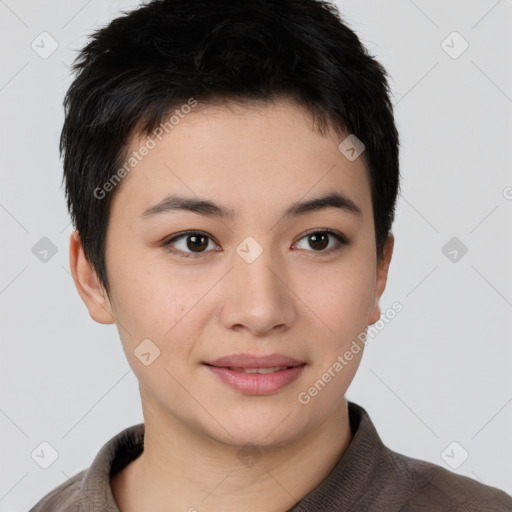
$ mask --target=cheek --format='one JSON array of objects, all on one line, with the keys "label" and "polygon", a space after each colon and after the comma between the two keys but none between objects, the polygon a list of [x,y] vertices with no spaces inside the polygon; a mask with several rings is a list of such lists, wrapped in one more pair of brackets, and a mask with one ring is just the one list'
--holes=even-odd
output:
[{"label": "cheek", "polygon": [[[149,271],[145,264],[138,270],[124,271],[114,278],[117,298],[115,316],[125,353],[135,371],[139,367],[138,376],[144,380],[151,379],[167,379],[171,377],[165,374],[165,369],[177,374],[181,374],[188,361],[191,352],[206,323],[211,316],[205,309],[209,303],[204,299],[212,285],[207,279],[197,281],[176,271],[172,275],[154,264]],[[158,347],[159,355],[151,365],[151,372],[144,371],[134,353],[144,339],[149,339]]]},{"label": "cheek", "polygon": [[148,270],[147,265],[138,265],[131,261],[122,266],[118,266],[111,274],[110,281],[115,294],[113,298],[113,307],[120,334],[127,347],[132,349],[146,337],[153,340],[161,347],[165,338],[172,334],[179,322],[187,310],[186,296],[179,281],[169,279],[167,283],[165,276],[159,275],[156,269]]},{"label": "cheek", "polygon": [[368,326],[368,316],[374,300],[375,272],[370,262],[360,261],[340,263],[321,270],[314,274],[309,274],[306,279],[302,278],[298,284],[300,288],[299,295],[317,318],[322,321],[319,325],[324,325],[324,332],[332,339],[336,339],[338,344],[345,343],[348,337],[356,335]]}]

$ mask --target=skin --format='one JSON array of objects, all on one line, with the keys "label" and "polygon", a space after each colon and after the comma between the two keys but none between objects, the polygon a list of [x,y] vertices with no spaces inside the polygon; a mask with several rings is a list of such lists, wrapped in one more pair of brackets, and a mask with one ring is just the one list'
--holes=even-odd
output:
[{"label": "skin", "polygon": [[[106,265],[112,292],[107,296],[85,256],[76,231],[70,238],[70,265],[76,287],[95,322],[116,323],[128,362],[138,379],[145,424],[145,448],[142,454],[111,480],[113,494],[122,511],[285,511],[318,485],[340,459],[352,439],[345,395],[360,363],[363,349],[306,406],[298,401],[298,393],[305,391],[350,347],[353,340],[380,317],[379,299],[384,291],[393,247],[393,237],[390,233],[383,260],[377,262],[369,177],[362,157],[350,162],[337,148],[343,138],[331,129],[324,137],[314,130],[311,117],[292,100],[280,99],[266,105],[196,107],[120,183],[113,198],[106,245]],[[299,379],[269,396],[246,395],[227,386],[201,363],[242,351],[253,355],[280,353],[307,363]],[[142,220],[141,213],[172,193],[210,199],[234,211],[234,219],[211,218],[184,211],[169,212]],[[331,207],[286,220],[282,212],[295,201],[313,198],[330,191],[341,191],[361,208],[361,216]],[[198,230],[208,235],[202,252],[195,252],[184,236],[172,246],[196,257],[182,258],[166,249],[161,242],[185,230]],[[343,233],[351,243],[328,255],[327,249],[339,245],[331,235],[326,249],[310,244],[306,231],[328,229]],[[160,348],[160,356],[147,367],[133,354],[136,347],[147,337]],[[235,252],[238,245],[250,235],[264,250],[254,262],[248,263]],[[255,446],[259,457],[255,464],[245,464],[240,451],[248,442]],[[138,149],[140,140],[134,139],[132,149]]]}]

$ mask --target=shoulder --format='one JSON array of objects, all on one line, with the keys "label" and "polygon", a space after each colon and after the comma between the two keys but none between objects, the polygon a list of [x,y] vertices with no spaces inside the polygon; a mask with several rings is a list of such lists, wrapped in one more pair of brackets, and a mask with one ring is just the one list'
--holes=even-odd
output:
[{"label": "shoulder", "polygon": [[29,512],[80,512],[80,485],[87,470],[83,470],[61,484],[42,498],[31,508]]},{"label": "shoulder", "polygon": [[41,499],[29,512],[81,512],[85,508],[89,510],[96,510],[98,502],[102,504],[102,510],[117,510],[110,486],[110,476],[114,475],[142,453],[144,445],[144,424],[142,423],[127,428],[117,434],[104,444],[95,457],[90,467],[76,474],[60,485]]},{"label": "shoulder", "polygon": [[403,455],[390,450],[390,458],[398,473],[404,475],[404,481],[408,481],[408,488],[403,490],[406,500],[404,511],[413,512],[420,511],[467,512],[512,512],[512,497],[503,491],[491,486],[486,485],[468,477],[455,473],[435,464]]}]

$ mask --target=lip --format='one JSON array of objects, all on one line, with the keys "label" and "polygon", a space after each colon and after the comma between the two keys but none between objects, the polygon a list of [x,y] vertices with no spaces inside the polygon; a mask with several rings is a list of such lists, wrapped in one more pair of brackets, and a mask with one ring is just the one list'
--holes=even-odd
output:
[{"label": "lip", "polygon": [[254,355],[243,353],[239,354],[234,354],[223,357],[207,363],[206,364],[217,367],[246,368],[261,368],[282,367],[286,366],[291,367],[296,367],[304,364],[304,361],[299,361],[287,356],[279,354],[261,355]]},{"label": "lip", "polygon": [[[236,390],[249,395],[267,395],[275,393],[292,383],[301,375],[306,363],[280,354],[276,354],[261,356],[255,356],[248,354],[233,354],[205,364],[206,368],[210,371],[224,383]],[[273,368],[285,367],[287,368],[264,374],[254,373],[244,373],[243,369],[268,368]]]}]

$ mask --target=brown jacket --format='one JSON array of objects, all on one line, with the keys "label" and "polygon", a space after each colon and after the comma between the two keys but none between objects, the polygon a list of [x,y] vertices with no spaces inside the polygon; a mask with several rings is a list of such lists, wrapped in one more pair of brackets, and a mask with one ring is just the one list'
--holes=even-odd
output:
[{"label": "brown jacket", "polygon": [[[425,461],[414,459],[392,451],[383,444],[367,412],[361,406],[349,401],[348,405],[353,438],[348,448],[330,474],[314,489],[286,512],[512,512],[512,497],[504,492]],[[138,456],[143,451],[144,423],[125,429],[104,445],[89,468],[77,474],[41,499],[29,512],[120,512],[113,497],[110,486],[110,477]]]}]

